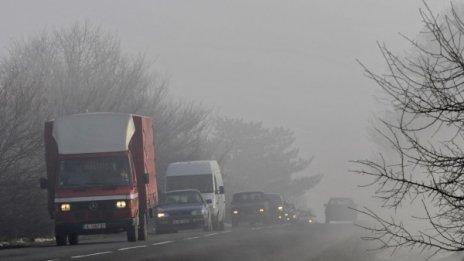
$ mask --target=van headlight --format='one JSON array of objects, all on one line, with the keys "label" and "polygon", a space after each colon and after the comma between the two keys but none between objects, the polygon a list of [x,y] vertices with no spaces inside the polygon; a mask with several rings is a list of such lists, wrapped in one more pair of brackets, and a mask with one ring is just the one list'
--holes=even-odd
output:
[{"label": "van headlight", "polygon": [[127,206],[126,201],[117,201],[116,203],[116,207],[119,209],[125,208]]},{"label": "van headlight", "polygon": [[61,203],[60,208],[62,212],[67,212],[71,210],[71,205],[67,203],[66,204],[62,204]]}]

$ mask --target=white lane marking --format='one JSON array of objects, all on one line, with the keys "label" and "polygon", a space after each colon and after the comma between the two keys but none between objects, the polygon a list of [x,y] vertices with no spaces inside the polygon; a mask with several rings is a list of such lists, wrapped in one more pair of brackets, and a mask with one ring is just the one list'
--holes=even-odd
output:
[{"label": "white lane marking", "polygon": [[199,238],[197,235],[196,237],[191,237],[183,239],[185,240],[189,240],[198,239]]},{"label": "white lane marking", "polygon": [[204,235],[204,237],[208,237],[213,236],[219,234],[217,233],[212,233]]},{"label": "white lane marking", "polygon": [[175,241],[161,241],[163,242],[159,242],[152,244],[153,246],[162,245],[172,243]]},{"label": "white lane marking", "polygon": [[87,257],[100,255],[112,253],[112,251],[107,251],[105,252],[101,252],[84,255],[72,256],[71,255],[71,259],[74,259]]},{"label": "white lane marking", "polygon": [[144,248],[148,246],[146,245],[141,245],[139,246],[129,247],[117,249],[118,251],[122,251],[134,249],[139,248]]}]

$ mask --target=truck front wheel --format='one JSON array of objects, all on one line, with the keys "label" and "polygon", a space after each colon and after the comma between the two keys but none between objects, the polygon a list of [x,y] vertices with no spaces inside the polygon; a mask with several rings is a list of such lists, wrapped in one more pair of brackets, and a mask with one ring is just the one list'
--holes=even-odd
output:
[{"label": "truck front wheel", "polygon": [[66,245],[67,241],[67,235],[65,231],[61,229],[56,228],[55,230],[55,234],[56,244],[58,246],[62,246]]},{"label": "truck front wheel", "polygon": [[74,233],[72,233],[68,235],[69,243],[70,245],[74,245],[78,244],[78,234]]}]

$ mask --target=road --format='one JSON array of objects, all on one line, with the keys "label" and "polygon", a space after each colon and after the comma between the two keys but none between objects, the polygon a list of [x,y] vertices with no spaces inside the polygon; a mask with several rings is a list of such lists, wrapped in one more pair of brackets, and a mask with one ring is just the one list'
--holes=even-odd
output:
[{"label": "road", "polygon": [[162,235],[151,234],[148,241],[126,242],[125,234],[83,237],[79,245],[58,247],[51,244],[42,246],[0,250],[0,260],[124,260],[266,260],[303,260],[314,261],[347,260],[376,260],[363,247],[363,243],[359,238],[359,231],[352,224],[285,224],[283,225],[259,226],[241,226],[220,231],[204,232],[196,230]]}]

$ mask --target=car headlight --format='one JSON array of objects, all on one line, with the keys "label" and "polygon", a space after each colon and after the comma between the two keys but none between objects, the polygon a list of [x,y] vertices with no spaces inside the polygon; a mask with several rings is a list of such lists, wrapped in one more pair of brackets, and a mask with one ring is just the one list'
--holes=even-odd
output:
[{"label": "car headlight", "polygon": [[278,206],[278,210],[281,211],[283,211],[283,206]]},{"label": "car headlight", "polygon": [[288,213],[283,214],[286,216],[284,217],[288,217]]},{"label": "car headlight", "polygon": [[201,215],[205,214],[204,213],[203,209],[198,209],[191,211],[191,215],[197,216]]},{"label": "car headlight", "polygon": [[239,213],[238,210],[233,210],[233,214],[236,215]]},{"label": "car headlight", "polygon": [[168,217],[168,214],[163,212],[159,212],[157,215],[158,218],[163,218]]},{"label": "car headlight", "polygon": [[296,215],[295,214],[291,217],[294,219],[296,219]]},{"label": "car headlight", "polygon": [[309,223],[313,223],[313,220],[311,219],[308,220]]},{"label": "car headlight", "polygon": [[264,208],[260,208],[259,211],[261,213],[265,212],[264,211]]},{"label": "car headlight", "polygon": [[116,207],[120,209],[125,208],[127,206],[126,201],[117,201],[116,203]]},{"label": "car headlight", "polygon": [[66,212],[71,210],[71,205],[69,204],[61,204],[60,207],[61,211]]}]

